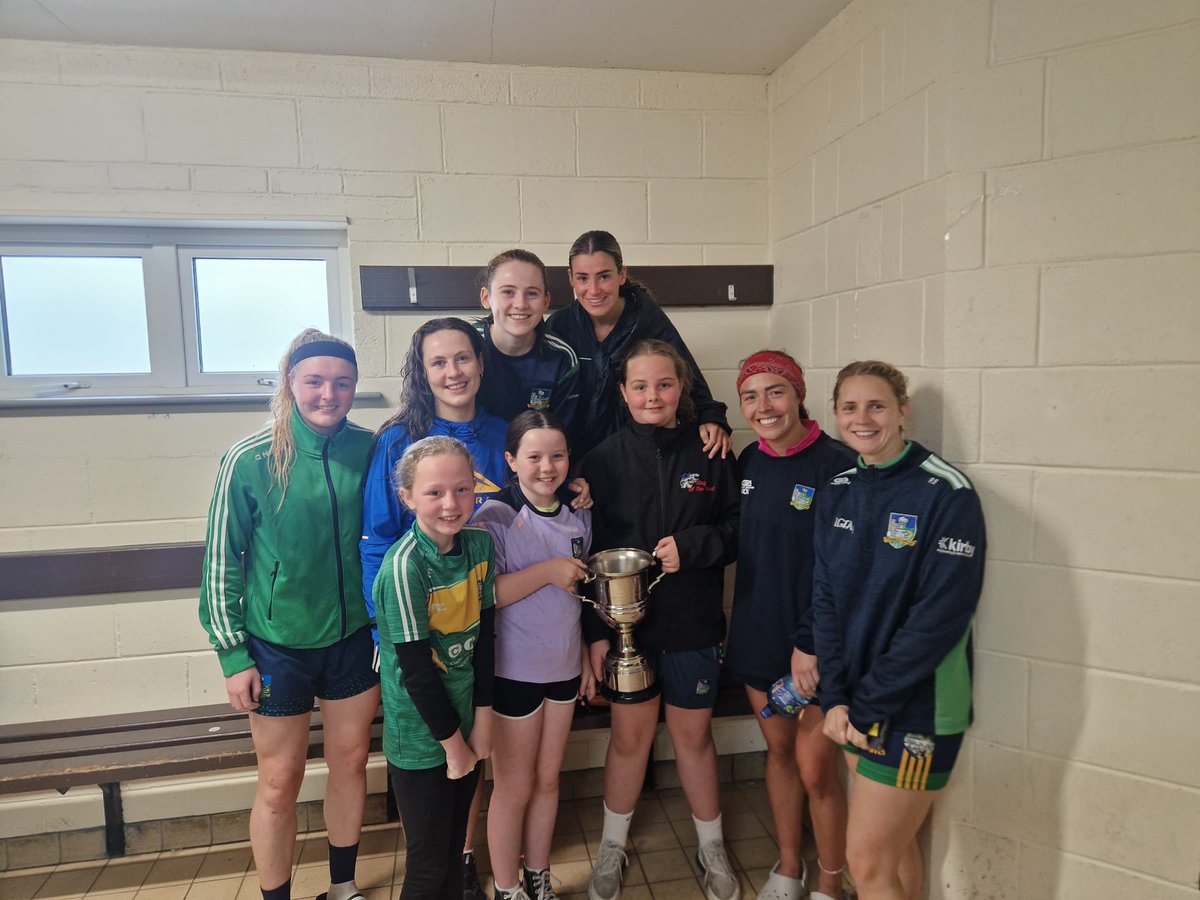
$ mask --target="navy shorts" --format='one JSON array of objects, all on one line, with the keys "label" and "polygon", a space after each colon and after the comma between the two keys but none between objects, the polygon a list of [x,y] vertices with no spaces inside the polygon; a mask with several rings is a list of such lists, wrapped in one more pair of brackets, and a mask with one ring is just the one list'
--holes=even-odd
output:
[{"label": "navy shorts", "polygon": [[340,700],[355,696],[379,684],[379,676],[372,668],[373,644],[370,627],[363,627],[348,637],[328,647],[312,649],[294,649],[271,643],[250,634],[246,643],[263,683],[258,707],[254,712],[266,716],[282,717],[307,714],[312,710],[315,699]]},{"label": "navy shorts", "polygon": [[526,718],[536,712],[546,701],[559,704],[574,704],[577,698],[581,681],[580,675],[563,681],[548,683],[532,683],[495,676],[494,681],[493,710],[496,715],[514,719]]},{"label": "navy shorts", "polygon": [[885,736],[883,746],[876,750],[864,750],[848,744],[842,748],[858,756],[855,773],[872,781],[906,790],[921,791],[938,791],[945,787],[960,750],[963,739],[963,733],[948,735],[921,735],[916,733],[891,732]]},{"label": "navy shorts", "polygon": [[723,658],[722,645],[717,645],[706,649],[659,653],[655,661],[657,681],[663,700],[671,706],[686,709],[711,709],[716,705],[718,682]]}]

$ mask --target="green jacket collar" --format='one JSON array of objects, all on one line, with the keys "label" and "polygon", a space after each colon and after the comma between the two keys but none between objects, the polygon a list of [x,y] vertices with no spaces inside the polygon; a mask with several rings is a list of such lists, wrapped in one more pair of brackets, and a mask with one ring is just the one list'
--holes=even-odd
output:
[{"label": "green jacket collar", "polygon": [[328,437],[317,433],[310,428],[298,412],[298,407],[293,403],[291,426],[297,452],[312,456],[322,457],[326,441],[336,442],[345,431],[347,422],[343,420],[334,434]]}]

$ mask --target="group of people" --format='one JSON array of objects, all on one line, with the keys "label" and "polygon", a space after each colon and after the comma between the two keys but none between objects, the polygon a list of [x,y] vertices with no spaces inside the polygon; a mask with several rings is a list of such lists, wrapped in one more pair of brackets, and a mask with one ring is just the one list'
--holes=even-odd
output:
[{"label": "group of people", "polygon": [[[832,397],[840,443],[808,416],[803,367],[785,352],[762,350],[742,362],[736,383],[742,414],[759,439],[734,458],[726,417],[681,337],[648,290],[630,276],[613,235],[592,230],[572,244],[568,262],[575,302],[550,315],[544,264],[530,252],[512,249],[492,259],[481,280],[482,319],[435,318],[416,329],[405,363],[399,408],[374,434],[347,421],[359,372],[351,345],[310,328],[296,338],[283,357],[270,423],[223,456],[209,516],[200,616],[219,658],[233,708],[248,711],[260,770],[249,834],[264,900],[289,900],[299,794],[314,702],[320,707],[328,772],[324,802],[329,848],[329,900],[359,900],[354,877],[365,798],[370,725],[383,699],[383,754],[408,845],[402,898],[483,898],[472,851],[482,793],[481,761],[491,758],[494,784],[486,825],[497,900],[547,900],[556,896],[549,867],[562,761],[577,701],[605,693],[612,702],[601,840],[587,889],[591,900],[620,897],[629,831],[662,711],[697,834],[697,862],[709,900],[738,899],[741,887],[725,851],[711,720],[722,665],[742,682],[755,712],[765,711],[773,682],[787,675],[808,704],[798,717],[758,717],[767,745],[767,787],[780,855],[758,897],[815,899],[842,900],[847,861],[860,898],[916,898],[923,878],[916,833],[949,775],[970,718],[970,630],[981,586],[985,535],[978,498],[963,474],[906,436],[907,383],[895,367],[876,361],[853,363],[839,373]],[[655,669],[654,687],[635,696],[613,694],[603,679],[613,633],[577,598],[591,554],[621,546],[651,552],[662,574],[634,636]],[[807,795],[818,856],[814,874],[801,856],[801,818]],[[738,562],[730,627],[723,614],[724,568]],[[839,747],[852,777],[849,804],[838,774]]]}]

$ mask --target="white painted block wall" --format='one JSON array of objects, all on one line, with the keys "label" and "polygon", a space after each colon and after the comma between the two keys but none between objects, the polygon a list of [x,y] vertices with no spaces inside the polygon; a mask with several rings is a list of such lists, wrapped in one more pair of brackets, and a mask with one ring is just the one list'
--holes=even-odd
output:
[{"label": "white painted block wall", "polygon": [[1189,524],[1200,495],[1195,398],[1200,381],[1196,279],[1200,262],[1200,10],[1193,4],[952,0],[856,1],[770,78],[770,234],[779,305],[770,313],[772,334],[792,334],[827,399],[836,368],[856,358],[879,357],[903,366],[913,380],[914,433],[966,469],[982,495],[989,525],[989,565],[976,634],[976,723],[931,827],[929,897],[1022,900],[1191,897],[1197,887],[1200,781],[1185,757],[1200,740],[1200,686],[1194,644],[1200,629],[1200,571]]}]

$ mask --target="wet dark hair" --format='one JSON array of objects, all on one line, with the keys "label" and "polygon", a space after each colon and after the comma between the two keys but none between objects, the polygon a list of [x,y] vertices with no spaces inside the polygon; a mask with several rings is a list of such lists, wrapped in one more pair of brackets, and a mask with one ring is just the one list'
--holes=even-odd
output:
[{"label": "wet dark hair", "polygon": [[691,369],[675,347],[664,341],[653,339],[643,339],[634,344],[621,362],[619,373],[619,384],[624,385],[627,381],[627,372],[630,361],[636,358],[646,356],[659,356],[671,360],[680,384],[680,396],[677,412],[677,418],[681,423],[688,424],[695,422],[697,418],[694,401],[692,396],[693,384]]},{"label": "wet dark hair", "polygon": [[426,321],[415,331],[403,366],[401,394],[397,412],[378,428],[376,438],[393,425],[404,424],[411,440],[418,440],[427,436],[435,418],[436,406],[424,368],[423,353],[423,340],[430,335],[445,330],[460,332],[467,336],[473,351],[478,359],[482,361],[484,350],[484,340],[477,330],[464,320],[453,317],[442,317]]}]

